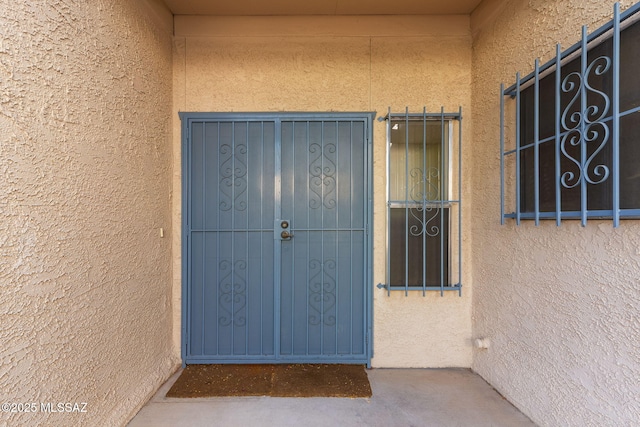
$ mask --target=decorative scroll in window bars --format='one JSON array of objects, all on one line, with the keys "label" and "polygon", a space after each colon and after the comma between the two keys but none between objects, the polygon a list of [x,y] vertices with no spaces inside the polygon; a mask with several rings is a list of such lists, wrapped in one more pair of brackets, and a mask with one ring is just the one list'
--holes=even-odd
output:
[{"label": "decorative scroll in window bars", "polygon": [[440,291],[441,296],[447,291],[457,291],[461,296],[462,282],[462,187],[461,179],[462,163],[461,143],[462,139],[462,109],[454,113],[445,113],[443,107],[439,113],[428,113],[424,107],[422,113],[410,114],[407,107],[405,113],[392,113],[390,108],[386,117],[379,117],[379,121],[387,121],[387,235],[386,242],[387,264],[386,283],[377,286],[386,289],[389,296],[391,291],[404,291],[406,296],[411,291],[421,291],[424,297],[427,291]]},{"label": "decorative scroll in window bars", "polygon": [[[584,25],[581,41],[563,52],[558,43],[555,58],[541,66],[537,59],[532,73],[523,78],[517,72],[515,84],[507,88],[502,83],[500,93],[500,110],[501,222],[510,217],[519,225],[522,219],[533,219],[538,226],[541,219],[554,219],[559,227],[562,219],[580,219],[584,227],[588,218],[612,218],[614,227],[618,227],[620,218],[639,218],[640,206],[633,186],[622,188],[626,206],[621,207],[621,181],[620,120],[626,116],[640,112],[637,99],[627,103],[621,112],[620,94],[621,82],[621,31],[635,24],[639,17],[635,16],[640,9],[640,2],[620,14],[620,5],[615,3],[613,20],[589,35]],[[637,61],[636,44],[629,41],[629,53],[625,58],[628,62]],[[505,115],[515,113],[515,129],[505,122]],[[552,127],[550,136],[540,135],[541,126]],[[549,89],[551,83],[555,92],[551,94],[541,90],[542,85]],[[544,118],[552,113],[555,117],[552,125]],[[548,101],[552,96],[553,102],[541,103],[541,94]],[[513,212],[506,213],[506,204],[514,207]],[[514,192],[506,191],[507,184],[514,187]],[[531,90],[533,90],[533,107],[531,103]],[[529,104],[522,100],[527,95]],[[623,132],[636,132],[625,128]],[[600,54],[604,50],[611,54]],[[508,166],[510,173],[504,172]],[[638,80],[634,77],[629,82]]]}]

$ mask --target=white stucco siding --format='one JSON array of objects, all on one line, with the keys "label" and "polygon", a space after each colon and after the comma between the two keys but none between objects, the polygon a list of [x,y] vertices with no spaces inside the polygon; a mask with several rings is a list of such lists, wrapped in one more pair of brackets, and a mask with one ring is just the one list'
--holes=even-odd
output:
[{"label": "white stucco siding", "polygon": [[[535,227],[532,221],[524,221],[518,228],[512,220],[500,226],[499,163],[499,83],[513,84],[517,70],[523,75],[532,71],[536,56],[544,62],[552,58],[557,41],[567,47],[579,41],[581,25],[587,24],[592,31],[612,18],[613,1],[514,1],[501,2],[493,14],[476,15],[474,20],[473,93],[474,128],[473,133],[473,208],[472,213],[474,298],[473,307],[474,337],[490,339],[490,349],[474,351],[473,368],[538,424],[548,426],[566,425],[605,426],[636,425],[640,417],[640,389],[637,382],[640,369],[640,321],[638,317],[640,302],[640,222],[623,220],[619,229],[614,229],[611,221],[589,221],[585,228],[575,221],[565,221],[560,228],[550,221]],[[624,1],[622,7],[629,6],[632,2]]]},{"label": "white stucco siding", "polygon": [[0,273],[0,402],[26,403],[87,402],[86,413],[46,414],[38,407],[38,414],[0,414],[0,425],[123,425],[180,362],[171,354],[171,239],[160,239],[160,227],[170,236],[171,218],[171,15],[160,3],[143,1],[82,2],[76,1],[19,2],[0,0]]}]

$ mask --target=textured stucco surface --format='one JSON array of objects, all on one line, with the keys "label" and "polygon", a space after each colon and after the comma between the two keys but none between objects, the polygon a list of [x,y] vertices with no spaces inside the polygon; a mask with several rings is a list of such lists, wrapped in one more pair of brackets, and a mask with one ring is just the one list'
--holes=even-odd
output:
[{"label": "textured stucco surface", "polygon": [[[204,18],[177,16],[175,20],[176,36],[174,47],[174,116],[180,111],[376,111],[383,116],[390,105],[394,112],[403,111],[407,105],[412,112],[421,112],[424,105],[430,111],[438,111],[442,105],[448,111],[469,108],[471,97],[471,35],[468,17],[261,17]],[[374,285],[385,281],[385,123],[374,123],[374,282],[369,284],[374,291],[374,367],[468,367],[471,363],[471,286],[466,286],[463,296],[413,293],[408,298],[398,293],[389,297]],[[180,262],[177,250],[174,257],[174,339],[180,340],[179,278]],[[179,195],[180,133],[177,122],[174,128],[174,192]],[[174,201],[174,250],[180,247],[180,202],[177,196]],[[471,275],[466,274],[463,280],[467,285]],[[468,120],[464,128],[470,131]]]},{"label": "textured stucco surface", "polygon": [[87,413],[0,414],[0,425],[115,426],[124,424],[177,366],[171,335],[171,238],[159,238],[161,226],[170,237],[171,223],[171,14],[154,1],[0,1],[0,256],[0,402],[32,403],[87,402]]},{"label": "textured stucco surface", "polygon": [[[594,29],[612,18],[613,0],[514,0],[502,2],[493,14],[484,14],[474,26],[473,77],[473,109],[474,113],[472,242],[474,290],[473,315],[474,337],[490,339],[488,350],[474,350],[473,368],[538,424],[546,426],[636,426],[640,417],[640,317],[640,222],[625,221],[615,230],[610,221],[590,221],[584,229],[576,222],[565,222],[558,228],[553,222],[544,222],[538,227],[527,221],[517,228],[512,220],[502,227],[499,222],[499,84],[513,84],[517,70],[528,75],[537,56],[545,63],[554,54],[557,41],[568,47],[578,41],[582,23]],[[632,3],[624,0],[623,7]]]}]

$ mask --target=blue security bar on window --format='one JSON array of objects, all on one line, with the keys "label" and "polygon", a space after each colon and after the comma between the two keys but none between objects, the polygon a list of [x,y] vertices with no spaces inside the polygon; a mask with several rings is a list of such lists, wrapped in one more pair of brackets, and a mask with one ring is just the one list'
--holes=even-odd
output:
[{"label": "blue security bar on window", "polygon": [[522,79],[517,72],[515,83],[506,89],[502,84],[500,90],[500,140],[501,222],[508,218],[515,219],[518,225],[522,219],[533,219],[538,226],[540,220],[554,219],[559,226],[563,219],[579,219],[584,227],[589,218],[612,218],[614,227],[618,227],[620,218],[638,218],[640,207],[640,145],[636,140],[640,132],[640,82],[635,75],[640,63],[640,57],[637,53],[637,42],[640,38],[639,3],[622,13],[616,3],[612,21],[590,34],[584,25],[580,42],[564,51],[557,45],[555,58],[541,66],[535,59],[533,72]]},{"label": "blue security bar on window", "polygon": [[462,109],[454,113],[445,113],[443,107],[439,113],[427,113],[426,108],[420,113],[411,113],[407,107],[404,113],[392,113],[390,108],[387,115],[378,120],[387,120],[387,272],[386,283],[377,286],[387,289],[388,295],[392,291],[421,291],[424,296],[427,291],[439,291],[442,296],[445,291],[457,291],[461,295],[462,259],[461,179],[462,159],[461,145],[462,135]]}]

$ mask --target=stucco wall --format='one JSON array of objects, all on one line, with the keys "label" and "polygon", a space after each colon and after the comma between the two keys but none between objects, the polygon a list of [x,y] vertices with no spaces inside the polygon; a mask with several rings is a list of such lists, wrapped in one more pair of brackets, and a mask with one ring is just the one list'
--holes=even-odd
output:
[{"label": "stucco wall", "polygon": [[[403,111],[407,105],[412,112],[421,112],[424,105],[430,111],[467,109],[470,105],[471,63],[471,37],[468,17],[457,16],[443,17],[203,17],[177,16],[175,20],[176,36],[174,48],[174,117],[180,111],[375,111],[384,116],[389,105],[394,112]],[[375,284],[385,281],[385,124],[376,121],[374,127],[374,283],[367,284],[374,290],[374,366],[418,367],[471,366],[471,288],[466,286],[463,296],[413,293],[408,298],[398,293],[388,297],[386,291],[375,288]],[[175,261],[174,266],[174,325],[180,325],[179,297],[180,281],[179,236],[174,232]],[[174,127],[174,171],[180,171],[180,131],[177,123]],[[180,228],[180,199],[174,199],[174,231]],[[174,193],[180,194],[180,176],[174,172]],[[179,343],[180,329],[174,326],[174,339]],[[464,284],[470,283],[470,275],[465,273]]]},{"label": "stucco wall", "polygon": [[[491,339],[489,350],[474,350],[473,368],[534,421],[544,426],[636,426],[640,417],[640,346],[640,256],[640,222],[626,220],[615,230],[610,221],[590,221],[584,228],[574,221],[565,221],[560,228],[553,222],[544,222],[538,227],[526,220],[518,228],[512,220],[502,227],[499,222],[499,84],[513,84],[517,70],[528,75],[537,56],[544,62],[552,58],[557,41],[567,47],[579,41],[581,24],[587,24],[593,30],[612,18],[612,0],[511,0],[493,3],[498,9],[475,14],[471,20],[474,32],[473,71],[474,86],[472,107],[474,112],[472,244],[474,288],[473,316],[475,337]],[[623,6],[631,5],[631,1],[622,1]]]},{"label": "stucco wall", "polygon": [[[171,14],[156,1],[0,1],[0,245],[0,402],[37,403],[38,414],[0,414],[0,425],[123,425],[180,362],[172,353],[171,320],[171,237],[160,238],[161,226],[169,237],[171,228]],[[87,402],[86,413],[42,413],[40,403]]]}]

